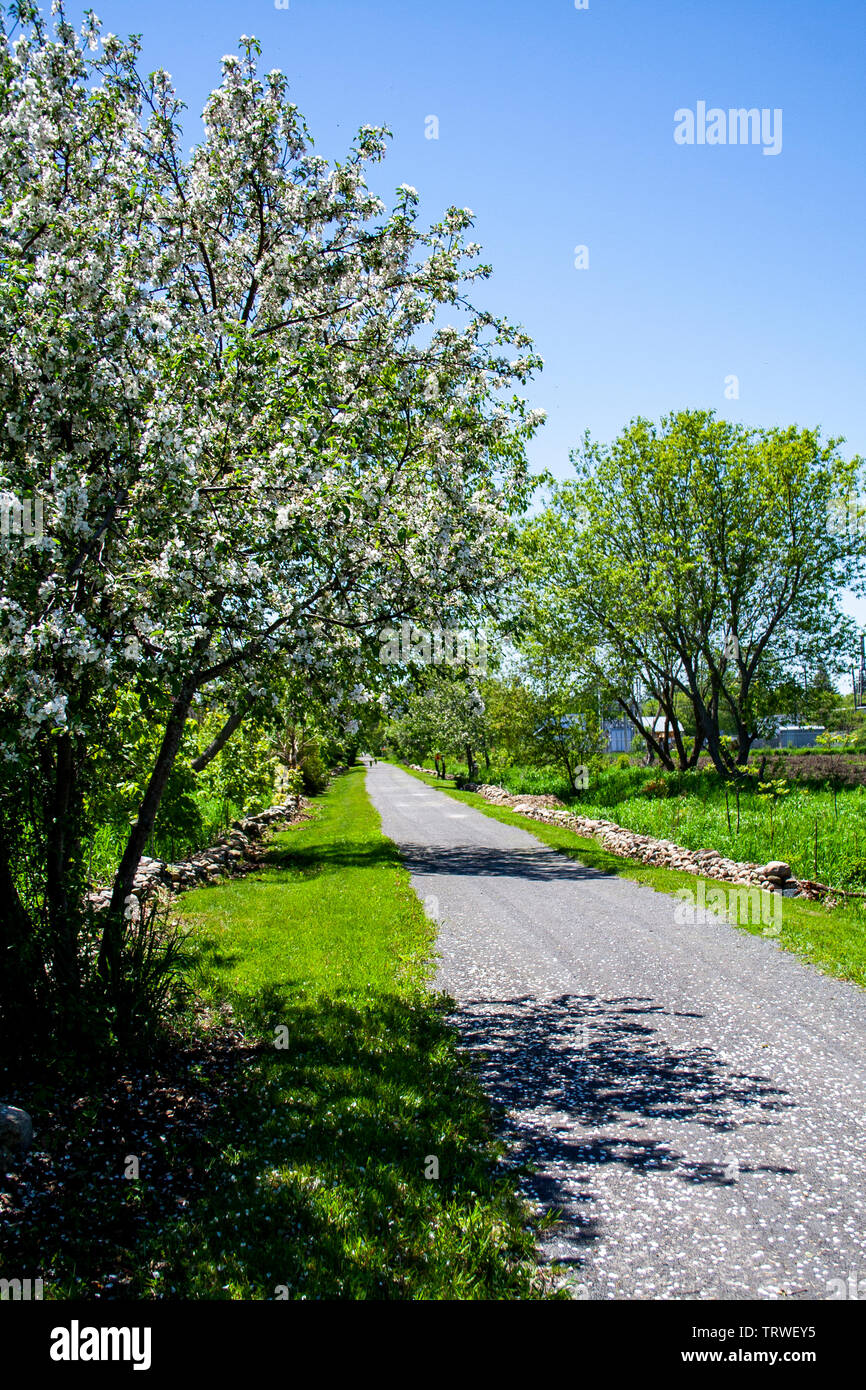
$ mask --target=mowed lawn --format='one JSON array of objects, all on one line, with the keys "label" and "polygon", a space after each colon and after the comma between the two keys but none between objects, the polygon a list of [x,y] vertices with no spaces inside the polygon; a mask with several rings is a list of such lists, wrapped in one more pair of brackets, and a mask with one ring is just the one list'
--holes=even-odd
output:
[{"label": "mowed lawn", "polygon": [[191,893],[180,901],[198,959],[196,988],[212,1007],[229,1006],[251,1044],[226,1093],[220,1121],[225,1143],[213,1145],[213,1130],[196,1161],[208,1170],[193,1211],[166,1233],[151,1291],[181,1296],[260,1298],[544,1298],[525,1208],[500,1166],[489,1107],[474,1077],[459,1057],[455,1034],[444,1018],[448,1001],[430,991],[433,931],[365,793],[361,768],[339,777],[313,809],[313,819],[277,836],[266,869],[244,879]]},{"label": "mowed lawn", "polygon": [[393,846],[380,834],[379,821],[364,791],[362,770],[357,769],[342,777],[325,796],[312,804],[311,819],[273,837],[267,871],[187,894],[178,901],[185,919],[195,928],[200,970],[199,988],[205,995],[222,997],[227,990],[254,1007],[264,991],[273,1004],[275,992],[290,998],[300,989],[320,995],[333,991],[390,991],[419,985],[430,973],[432,932]]}]

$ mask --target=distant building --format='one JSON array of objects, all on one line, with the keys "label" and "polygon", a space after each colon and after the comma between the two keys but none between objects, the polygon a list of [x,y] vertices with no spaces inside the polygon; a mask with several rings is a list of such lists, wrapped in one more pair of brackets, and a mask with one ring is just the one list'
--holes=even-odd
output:
[{"label": "distant building", "polygon": [[[601,722],[601,730],[607,737],[607,752],[613,754],[630,752],[633,740],[637,731],[633,722],[624,716],[620,718],[604,718]],[[641,722],[646,729],[652,733],[656,740],[663,743],[665,734],[665,716],[657,716],[653,718],[643,717]],[[563,715],[559,722],[561,727],[567,728],[583,721],[583,716],[578,714]],[[673,729],[675,721],[668,721],[667,745],[674,745]],[[676,720],[677,727],[682,735],[684,727]],[[544,725],[535,730],[536,736],[543,731]]]},{"label": "distant building", "polygon": [[754,742],[753,748],[760,749],[802,748],[816,746],[817,736],[825,731],[825,726],[809,725],[791,725],[779,725],[773,735],[766,739],[759,739]]},{"label": "distant building", "polygon": [[[602,733],[607,735],[608,743],[606,752],[629,752],[635,730],[630,721],[623,717],[622,719],[605,718],[601,722]],[[580,714],[571,714],[560,717],[559,726],[564,729],[584,724],[586,718]],[[547,726],[542,725],[534,731],[536,736],[540,735]]]},{"label": "distant building", "polygon": [[618,753],[629,752],[635,732],[634,727],[628,719],[606,719],[602,721],[602,728],[608,739],[607,753]]},{"label": "distant building", "polygon": [[[632,721],[624,717],[620,719],[604,719],[601,726],[608,737],[608,753],[630,752],[633,740],[637,731]],[[653,718],[643,717],[641,721],[644,727],[660,742],[664,741],[666,722],[664,716],[657,716]],[[673,731],[675,723],[682,735],[683,729],[679,721],[667,721],[668,729],[667,742],[673,744]]]}]

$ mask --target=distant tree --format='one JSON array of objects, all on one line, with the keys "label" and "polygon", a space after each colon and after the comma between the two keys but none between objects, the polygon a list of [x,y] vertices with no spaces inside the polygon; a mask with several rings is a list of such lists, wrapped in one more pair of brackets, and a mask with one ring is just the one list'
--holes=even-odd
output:
[{"label": "distant tree", "polygon": [[485,705],[478,689],[463,676],[452,678],[436,673],[424,687],[410,696],[402,713],[389,727],[388,740],[401,756],[423,758],[439,753],[455,755],[466,759],[470,779],[475,781],[478,771],[477,754],[486,753],[489,767],[489,736],[485,719]]},{"label": "distant tree", "polygon": [[536,627],[532,635],[524,637],[520,650],[522,675],[532,695],[534,708],[533,740],[538,761],[558,764],[565,773],[572,791],[578,791],[577,769],[583,765],[587,765],[603,751],[607,742],[602,726],[598,686],[585,666],[577,662],[562,634]]},{"label": "distant tree", "polygon": [[486,722],[492,747],[508,764],[533,763],[538,760],[540,752],[535,734],[539,721],[538,699],[521,675],[514,671],[507,675],[482,681],[480,688],[486,707]]},{"label": "distant tree", "polygon": [[[695,729],[720,773],[734,776],[747,759],[754,739],[772,724],[770,695],[775,682],[784,680],[795,653],[819,647],[828,666],[852,648],[852,625],[840,606],[844,588],[863,589],[866,542],[857,529],[847,532],[830,523],[832,503],[856,490],[863,460],[841,458],[837,440],[822,442],[818,431],[798,428],[758,430],[716,419],[711,411],[684,411],[665,417],[659,425],[638,418],[607,448],[587,439],[573,458],[577,479],[555,486],[549,507],[529,525],[524,546],[533,601],[542,605],[548,626],[569,638],[574,652],[609,676],[610,690],[622,700],[622,675],[638,678],[672,717],[677,699],[688,700]],[[735,736],[734,753],[721,740],[725,724]]]}]

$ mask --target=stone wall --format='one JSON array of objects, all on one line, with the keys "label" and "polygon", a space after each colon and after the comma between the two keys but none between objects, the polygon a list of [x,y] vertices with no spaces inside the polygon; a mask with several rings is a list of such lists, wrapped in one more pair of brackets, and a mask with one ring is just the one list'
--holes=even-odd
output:
[{"label": "stone wall", "polygon": [[[503,806],[529,818],[566,827],[582,837],[595,838],[609,853],[651,865],[670,868],[723,881],[791,895],[814,896],[793,879],[790,866],[783,861],[771,861],[763,865],[726,859],[714,849],[689,850],[672,842],[637,833],[607,820],[597,820],[571,813],[554,795],[536,796],[511,793],[504,788],[485,784],[462,782],[461,789],[478,793],[491,804]],[[435,775],[434,770],[412,765],[415,770]]]},{"label": "stone wall", "polygon": [[[237,876],[247,872],[262,860],[266,831],[299,819],[309,803],[306,798],[294,796],[281,804],[233,822],[229,833],[207,849],[197,852],[187,860],[171,864],[143,856],[135,878],[132,899],[127,901],[127,906],[134,914],[139,904],[156,896],[169,896],[204,884],[215,883],[227,876]],[[87,898],[98,912],[107,908],[111,898],[111,886],[92,891]]]}]

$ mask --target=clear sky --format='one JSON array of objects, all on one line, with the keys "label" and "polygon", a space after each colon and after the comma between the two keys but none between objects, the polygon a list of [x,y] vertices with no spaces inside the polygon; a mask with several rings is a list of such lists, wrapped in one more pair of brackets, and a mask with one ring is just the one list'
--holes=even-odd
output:
[{"label": "clear sky", "polygon": [[[752,424],[813,426],[846,439],[849,452],[866,454],[866,326],[864,152],[866,148],[866,0],[591,0],[580,10],[573,0],[291,0],[284,10],[270,0],[93,0],[106,29],[143,34],[145,63],[167,67],[187,105],[190,139],[198,138],[203,98],[219,80],[219,60],[247,32],[263,42],[263,67],[284,69],[321,154],[338,158],[360,123],[387,124],[394,132],[393,150],[372,181],[384,198],[401,181],[417,187],[428,219],[453,202],[475,210],[475,235],[496,273],[479,291],[490,308],[526,325],[546,363],[529,395],[549,416],[532,447],[532,463],[562,476],[569,472],[568,453],[585,430],[607,440],[635,416],[700,405]],[[709,107],[781,110],[781,150],[767,155],[761,144],[677,144],[674,112]],[[588,269],[575,269],[575,247],[588,247]],[[739,398],[726,397],[726,378],[737,377]],[[430,116],[438,117],[438,139],[425,138]]]}]

